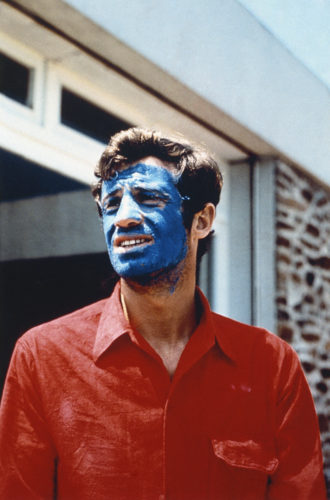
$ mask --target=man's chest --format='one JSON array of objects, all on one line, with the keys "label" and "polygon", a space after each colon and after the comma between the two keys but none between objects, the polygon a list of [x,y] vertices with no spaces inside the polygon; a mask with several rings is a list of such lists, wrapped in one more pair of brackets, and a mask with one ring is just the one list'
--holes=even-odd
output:
[{"label": "man's chest", "polygon": [[[94,481],[98,486],[100,499],[110,484],[118,493],[117,498],[129,498],[129,491],[140,492],[136,498],[157,498],[152,492],[163,494],[164,488],[173,491],[174,498],[213,498],[219,488],[228,488],[228,478],[243,470],[242,463],[256,464],[248,476],[257,475],[258,482],[264,489],[267,476],[266,472],[273,456],[272,441],[271,408],[267,401],[266,389],[254,379],[253,373],[242,373],[222,360],[215,361],[211,355],[205,357],[179,379],[171,382],[165,367],[151,361],[147,363],[129,354],[127,358],[111,356],[107,358],[98,366],[91,367],[88,373],[75,372],[63,379],[63,391],[52,391],[52,411],[49,415],[51,427],[59,457],[58,474],[64,492],[80,487],[83,499],[84,483]],[[205,490],[206,485],[217,485],[213,493]]]}]

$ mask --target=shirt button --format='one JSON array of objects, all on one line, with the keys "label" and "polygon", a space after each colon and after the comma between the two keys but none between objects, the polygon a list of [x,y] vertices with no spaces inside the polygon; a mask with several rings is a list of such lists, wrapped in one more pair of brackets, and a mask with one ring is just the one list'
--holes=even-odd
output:
[{"label": "shirt button", "polygon": [[162,494],[159,496],[159,500],[165,500],[165,496],[166,495]]}]

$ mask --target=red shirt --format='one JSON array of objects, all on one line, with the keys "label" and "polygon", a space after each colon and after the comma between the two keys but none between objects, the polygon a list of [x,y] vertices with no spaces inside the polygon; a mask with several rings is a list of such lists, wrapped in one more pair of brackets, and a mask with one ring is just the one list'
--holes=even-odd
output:
[{"label": "red shirt", "polygon": [[2,499],[49,499],[54,497],[67,500],[135,500],[282,499],[286,500],[325,499],[318,426],[311,396],[297,357],[291,347],[267,331],[236,322],[211,312],[205,298],[201,296],[204,314],[184,351],[172,380],[159,356],[137,331],[133,331],[122,313],[118,284],[112,297],[27,332],[17,343],[8,374],[2,403],[0,489]]}]

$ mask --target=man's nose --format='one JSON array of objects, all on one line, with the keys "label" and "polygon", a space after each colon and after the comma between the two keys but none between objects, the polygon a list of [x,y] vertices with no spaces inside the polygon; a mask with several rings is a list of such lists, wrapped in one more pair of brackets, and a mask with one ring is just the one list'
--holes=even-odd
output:
[{"label": "man's nose", "polygon": [[115,219],[114,224],[118,227],[124,227],[122,228],[132,227],[136,226],[143,222],[143,214],[142,214],[139,206],[135,200],[130,192],[124,193],[119,206]]}]

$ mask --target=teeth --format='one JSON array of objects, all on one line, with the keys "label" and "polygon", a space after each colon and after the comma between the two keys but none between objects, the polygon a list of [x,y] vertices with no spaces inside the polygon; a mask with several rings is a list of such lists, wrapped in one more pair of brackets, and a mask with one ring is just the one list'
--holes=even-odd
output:
[{"label": "teeth", "polygon": [[135,239],[133,240],[125,240],[122,242],[121,242],[120,246],[124,247],[131,246],[143,243],[147,240],[141,239]]}]

